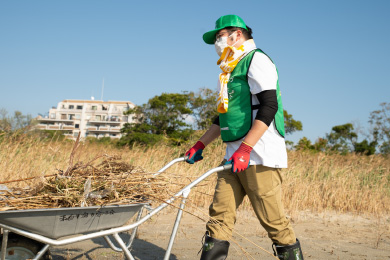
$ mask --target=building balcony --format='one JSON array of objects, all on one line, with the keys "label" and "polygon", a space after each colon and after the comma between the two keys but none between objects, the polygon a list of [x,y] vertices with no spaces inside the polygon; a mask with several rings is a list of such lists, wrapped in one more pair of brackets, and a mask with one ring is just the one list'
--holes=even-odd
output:
[{"label": "building balcony", "polygon": [[102,113],[104,114],[109,112],[109,110],[105,110],[98,108],[100,109],[95,109],[87,108],[86,111],[88,113],[95,113],[99,112],[97,113]]},{"label": "building balcony", "polygon": [[87,127],[88,132],[98,132],[103,133],[101,132],[114,133],[118,133],[120,132],[120,128],[118,127],[110,127],[112,128],[106,127]]},{"label": "building balcony", "polygon": [[44,130],[65,130],[70,131],[75,130],[75,127],[72,125],[52,125],[40,124],[36,126],[37,129]]},{"label": "building balcony", "polygon": [[90,119],[88,122],[91,124],[119,124],[122,122],[118,119],[119,120],[102,120]]},{"label": "building balcony", "polygon": [[47,128],[47,130],[59,130],[62,128],[58,125],[48,125]]},{"label": "building balcony", "polygon": [[[117,111],[101,110],[94,110],[88,109],[84,112],[87,114],[97,114],[113,116],[123,116],[123,111]],[[76,111],[71,111],[74,112]],[[71,112],[70,110],[69,112]]]},{"label": "building balcony", "polygon": [[74,108],[75,109],[68,109],[68,108],[66,109],[60,108],[56,110],[57,112],[62,113],[60,112],[65,113],[81,113],[82,111],[82,109],[78,109]]},{"label": "building balcony", "polygon": [[81,120],[79,119],[62,119],[58,118],[54,119],[48,118],[41,118],[36,120],[39,122],[72,122],[76,120]]},{"label": "building balcony", "polygon": [[40,117],[42,118],[37,118],[37,121],[48,121],[52,122],[53,121],[57,121],[57,120],[55,117],[54,119],[52,118],[45,117],[47,118]]},{"label": "building balcony", "polygon": [[112,139],[120,139],[121,137],[121,135],[119,134],[114,136],[110,134],[106,133],[90,133],[88,134],[87,132],[86,137],[91,137],[99,139],[101,138],[108,137]]}]

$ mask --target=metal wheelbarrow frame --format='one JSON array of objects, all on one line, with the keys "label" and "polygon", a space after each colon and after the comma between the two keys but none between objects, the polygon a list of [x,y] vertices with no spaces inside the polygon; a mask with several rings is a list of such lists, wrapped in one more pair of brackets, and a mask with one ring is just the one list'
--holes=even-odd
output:
[{"label": "metal wheelbarrow frame", "polygon": [[[0,226],[3,230],[3,235],[0,260],[5,260],[7,250],[8,233],[12,232],[44,244],[42,248],[35,256],[32,260],[37,260],[44,256],[50,246],[58,246],[70,244],[86,240],[100,237],[104,237],[111,249],[117,252],[123,252],[127,259],[134,260],[134,258],[129,250],[135,237],[138,226],[140,225],[165,208],[178,198],[182,198],[167,248],[165,253],[164,260],[168,260],[171,254],[171,252],[181,219],[186,201],[192,188],[214,173],[222,171],[231,168],[231,164],[211,169],[199,177],[156,208],[152,209],[148,205],[143,203],[128,205],[126,206],[141,206],[136,219],[134,223],[122,226],[101,230],[86,234],[79,233],[73,234],[78,236],[69,238],[57,239],[62,235],[50,234],[37,234],[37,231],[33,231],[17,227],[10,224],[3,223],[1,216],[2,212],[0,212]],[[175,163],[185,161],[187,157],[183,157],[172,160],[154,175],[158,175],[170,167]],[[133,230],[127,243],[125,243],[118,233],[129,231],[129,230]],[[143,208],[147,208],[149,212],[142,218]],[[111,235],[120,247],[117,247],[109,237]],[[72,209],[77,209],[75,208],[67,208],[67,210]],[[25,212],[22,210],[18,212]],[[132,217],[131,215],[128,219]]]}]

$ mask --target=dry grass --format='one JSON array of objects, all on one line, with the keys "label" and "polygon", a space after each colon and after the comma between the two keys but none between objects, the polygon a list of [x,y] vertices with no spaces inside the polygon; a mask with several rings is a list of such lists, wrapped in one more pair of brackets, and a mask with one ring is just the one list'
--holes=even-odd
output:
[{"label": "dry grass", "polygon": [[[320,212],[328,210],[340,212],[351,212],[355,214],[368,214],[378,216],[388,215],[390,211],[390,161],[382,156],[336,155],[328,155],[321,153],[313,154],[301,152],[289,152],[289,168],[283,171],[284,178],[283,189],[283,199],[287,213],[293,215],[299,211],[308,210],[315,212]],[[65,171],[69,165],[69,160],[74,143],[67,141],[41,141],[33,137],[20,136],[3,138],[0,142],[0,183],[6,181],[53,174],[61,170]],[[99,156],[120,156],[123,161],[135,166],[142,167],[145,171],[154,172],[161,168],[172,159],[182,156],[187,147],[174,147],[162,146],[151,148],[144,148],[140,146],[120,149],[113,147],[96,144],[81,144],[73,158],[74,162],[88,162]],[[220,142],[215,142],[205,150],[204,155],[206,159],[193,165],[182,163],[177,164],[169,169],[165,176],[175,176],[176,181],[187,184],[201,174],[214,167],[218,166],[224,155],[224,145]],[[215,185],[215,175],[199,185],[191,194],[189,208],[194,207],[203,209],[210,204]],[[33,180],[22,181],[5,184],[9,187],[17,187],[34,186],[40,178]],[[251,207],[246,199],[241,207],[246,210]],[[178,186],[174,184],[171,193],[177,192]]]}]

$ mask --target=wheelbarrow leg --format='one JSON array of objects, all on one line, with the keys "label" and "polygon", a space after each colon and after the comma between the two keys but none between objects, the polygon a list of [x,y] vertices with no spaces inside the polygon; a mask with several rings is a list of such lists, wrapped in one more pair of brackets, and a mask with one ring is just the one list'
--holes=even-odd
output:
[{"label": "wheelbarrow leg", "polygon": [[[129,250],[135,238],[138,228],[138,226],[136,226],[132,231],[129,239],[126,245],[126,246]],[[122,249],[114,245],[114,244],[111,240],[109,236],[104,236],[104,238],[111,249],[117,252],[122,252]],[[140,211],[138,213],[136,220],[135,220],[136,222],[139,221],[142,215],[144,207],[142,207]]]},{"label": "wheelbarrow leg", "polygon": [[41,258],[46,252],[49,248],[51,246],[47,244],[37,253],[37,254],[33,259],[33,260],[37,260]]},{"label": "wheelbarrow leg", "polygon": [[9,231],[7,229],[3,229],[3,235],[1,251],[1,258],[0,258],[1,260],[5,260],[5,258],[7,250],[6,251],[8,241],[8,237]]},{"label": "wheelbarrow leg", "polygon": [[119,233],[114,233],[113,236],[119,245],[122,249],[122,250],[124,253],[127,259],[131,260],[135,260],[131,254],[125,243],[123,241],[118,234]]},{"label": "wheelbarrow leg", "polygon": [[169,243],[164,257],[164,260],[169,260],[169,259],[173,245],[178,229],[181,219],[183,212],[183,210],[185,206],[186,200],[189,194],[190,190],[191,189],[184,191],[183,192],[183,196],[177,216],[174,225]]},{"label": "wheelbarrow leg", "polygon": [[[136,226],[133,230],[131,234],[130,238],[126,246],[128,248],[130,248],[135,238],[138,228],[138,226]],[[140,211],[138,213],[136,220],[135,220],[136,222],[139,221],[142,215],[144,208],[143,206]]]}]

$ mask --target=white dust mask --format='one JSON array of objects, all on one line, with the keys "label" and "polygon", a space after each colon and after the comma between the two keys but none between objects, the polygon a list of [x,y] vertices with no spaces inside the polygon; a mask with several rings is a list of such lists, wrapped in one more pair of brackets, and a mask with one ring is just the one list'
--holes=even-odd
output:
[{"label": "white dust mask", "polygon": [[215,49],[218,55],[221,56],[224,49],[228,46],[227,41],[228,37],[221,37],[217,39],[215,43]]},{"label": "white dust mask", "polygon": [[[224,49],[229,46],[227,43],[227,39],[232,36],[235,32],[234,31],[231,35],[223,37],[219,37],[216,41],[214,45],[215,45],[215,48],[218,55],[221,56],[223,52]],[[238,42],[236,41],[235,43],[230,46],[233,46]]]}]

